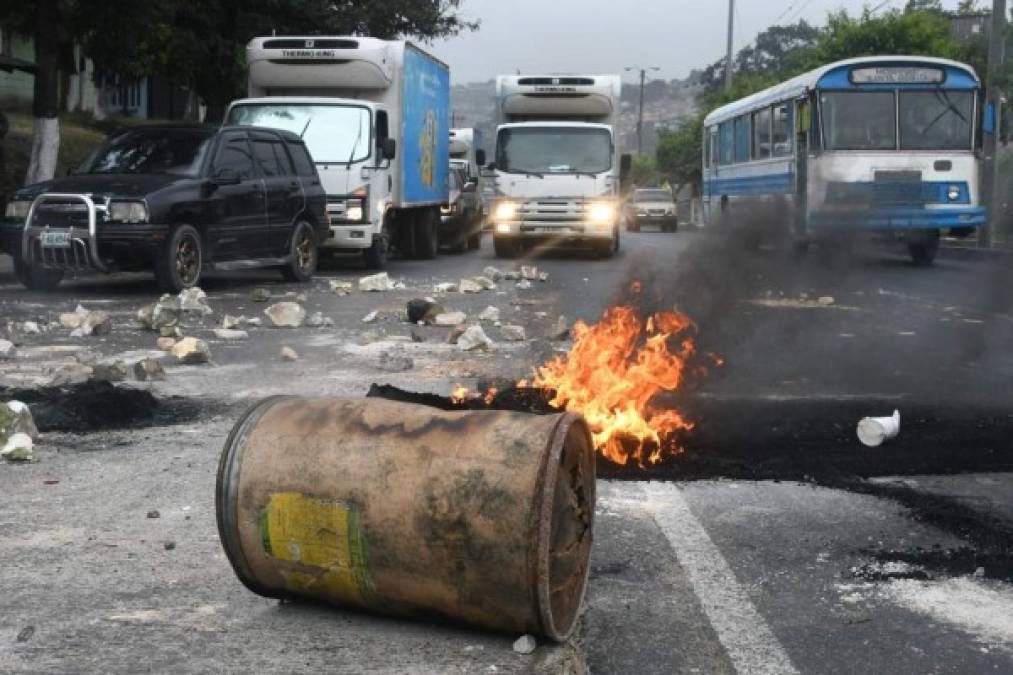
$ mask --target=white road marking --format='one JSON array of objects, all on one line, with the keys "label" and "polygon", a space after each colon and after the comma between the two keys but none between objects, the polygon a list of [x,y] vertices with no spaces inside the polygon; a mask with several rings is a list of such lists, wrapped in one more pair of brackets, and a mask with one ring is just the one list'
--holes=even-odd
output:
[{"label": "white road marking", "polygon": [[678,488],[672,484],[650,483],[644,486],[647,507],[662,531],[688,577],[703,609],[738,673],[742,675],[784,675],[798,672],[783,648],[738,582],[730,567],[701,524],[693,514]]}]

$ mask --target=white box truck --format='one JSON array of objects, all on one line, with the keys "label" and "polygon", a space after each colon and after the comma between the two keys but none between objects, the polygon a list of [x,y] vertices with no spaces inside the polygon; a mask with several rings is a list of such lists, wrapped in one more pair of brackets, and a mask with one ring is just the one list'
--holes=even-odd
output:
[{"label": "white box truck", "polygon": [[474,180],[479,180],[480,169],[484,166],[486,157],[483,145],[483,136],[481,130],[472,128],[455,128],[450,130],[449,141],[449,151],[451,165],[461,168],[467,177]]},{"label": "white box truck", "polygon": [[249,97],[231,103],[225,123],[286,129],[302,136],[315,162],[328,197],[330,236],[321,246],[322,250],[361,252],[368,268],[384,268],[391,246],[410,257],[428,259],[437,255],[440,208],[448,203],[449,141],[449,68],[444,64],[407,41],[388,41],[365,37],[255,37],[247,47]]},{"label": "white box truck", "polygon": [[612,256],[619,248],[620,217],[619,200],[621,180],[630,167],[630,156],[619,154],[616,127],[619,115],[621,81],[618,75],[514,75],[497,77],[497,133],[494,169],[495,199],[491,210],[496,256],[513,258],[524,246],[537,243],[570,244],[587,248],[604,257]]}]

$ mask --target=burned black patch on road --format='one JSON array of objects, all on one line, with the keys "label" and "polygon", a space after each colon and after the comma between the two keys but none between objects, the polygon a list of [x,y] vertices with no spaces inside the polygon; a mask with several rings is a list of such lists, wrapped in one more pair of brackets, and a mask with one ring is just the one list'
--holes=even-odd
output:
[{"label": "burned black patch on road", "polygon": [[89,382],[78,385],[21,390],[0,388],[0,398],[21,401],[29,405],[39,431],[78,433],[182,424],[208,416],[221,406],[212,402],[177,397],[159,398],[145,390],[114,385],[107,382]]}]

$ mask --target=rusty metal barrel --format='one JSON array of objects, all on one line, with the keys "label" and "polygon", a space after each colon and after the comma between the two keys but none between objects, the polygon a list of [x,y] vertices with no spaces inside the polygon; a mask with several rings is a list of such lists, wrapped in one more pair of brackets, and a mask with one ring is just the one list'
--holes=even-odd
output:
[{"label": "rusty metal barrel", "polygon": [[594,449],[583,417],[570,413],[543,416],[501,411],[443,411],[436,408],[377,399],[275,397],[256,404],[237,423],[224,446],[217,479],[216,508],[221,542],[238,578],[253,592],[273,598],[314,600],[394,616],[435,617],[513,633],[535,633],[554,640],[564,640],[573,632],[587,582],[595,498]]}]

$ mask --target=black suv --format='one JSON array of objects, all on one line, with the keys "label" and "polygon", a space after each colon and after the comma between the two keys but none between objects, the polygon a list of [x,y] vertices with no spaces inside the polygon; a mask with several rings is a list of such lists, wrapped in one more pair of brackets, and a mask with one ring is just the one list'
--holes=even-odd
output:
[{"label": "black suv", "polygon": [[318,258],[317,246],[327,234],[326,197],[310,155],[299,136],[285,131],[231,127],[170,126],[141,126],[111,136],[78,170],[67,176],[20,189],[7,205],[0,229],[0,246],[13,256],[18,279],[29,289],[54,289],[68,270],[126,271],[153,270],[159,286],[173,292],[197,285],[204,270],[230,270],[275,266],[291,281],[306,281],[314,274]]}]

